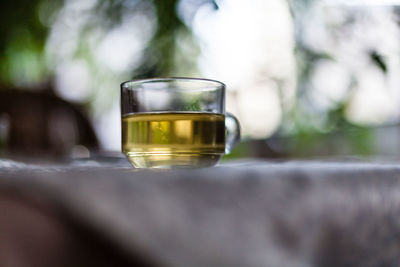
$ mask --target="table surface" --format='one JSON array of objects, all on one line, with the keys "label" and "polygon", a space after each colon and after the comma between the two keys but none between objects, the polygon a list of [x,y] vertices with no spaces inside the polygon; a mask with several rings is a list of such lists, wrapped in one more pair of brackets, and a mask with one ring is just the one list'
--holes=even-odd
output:
[{"label": "table surface", "polygon": [[[248,160],[225,163],[212,168],[181,170],[134,170],[123,159],[108,164],[94,161],[81,161],[66,165],[35,165],[6,160],[0,161],[0,224],[24,220],[24,216],[15,216],[15,196],[29,203],[33,203],[50,218],[54,217],[66,229],[79,229],[71,244],[88,242],[86,247],[80,249],[90,255],[106,257],[99,266],[113,266],[118,261],[120,266],[177,266],[325,266],[400,266],[400,163],[386,161],[369,162],[352,158],[338,161],[298,161],[276,162]],[[93,257],[86,259],[77,256],[74,266],[89,266]],[[2,257],[2,250],[6,249],[0,238],[0,261],[5,260],[12,263],[12,258]],[[53,260],[57,262],[62,256]],[[33,225],[31,231],[36,231]]]}]

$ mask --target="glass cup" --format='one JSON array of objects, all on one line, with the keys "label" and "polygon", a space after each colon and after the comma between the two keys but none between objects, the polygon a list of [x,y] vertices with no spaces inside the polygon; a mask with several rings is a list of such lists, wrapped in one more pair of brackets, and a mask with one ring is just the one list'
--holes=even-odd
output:
[{"label": "glass cup", "polygon": [[121,83],[122,151],[135,168],[163,168],[206,167],[215,165],[225,153],[229,152],[240,141],[240,127],[237,119],[232,115],[225,112],[225,84],[214,80],[193,78],[156,78],[143,80],[129,81]]}]

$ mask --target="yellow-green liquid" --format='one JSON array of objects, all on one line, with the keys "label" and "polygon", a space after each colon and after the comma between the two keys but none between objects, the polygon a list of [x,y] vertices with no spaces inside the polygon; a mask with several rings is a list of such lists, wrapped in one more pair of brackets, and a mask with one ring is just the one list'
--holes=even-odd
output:
[{"label": "yellow-green liquid", "polygon": [[122,150],[127,156],[132,165],[139,168],[152,167],[198,167],[211,166],[216,164],[224,153],[225,147],[225,115],[209,113],[181,112],[169,113],[146,113],[126,115],[122,117]]}]

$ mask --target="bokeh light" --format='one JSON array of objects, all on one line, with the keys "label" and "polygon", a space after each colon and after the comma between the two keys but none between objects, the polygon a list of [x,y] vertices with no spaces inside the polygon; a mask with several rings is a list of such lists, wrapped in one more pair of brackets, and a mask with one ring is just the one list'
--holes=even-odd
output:
[{"label": "bokeh light", "polygon": [[[19,9],[14,13],[2,12],[11,28],[2,29],[4,38],[0,39],[0,47],[4,51],[0,67],[0,87],[37,91],[51,89],[52,93],[69,102],[82,106],[93,125],[103,149],[120,151],[119,84],[125,80],[163,76],[186,76],[216,79],[227,84],[227,110],[237,116],[241,122],[244,140],[265,140],[269,138],[291,138],[305,144],[320,134],[333,134],[350,129],[363,132],[385,125],[396,125],[400,118],[400,75],[400,55],[399,1],[389,0],[301,0],[297,1],[233,0],[214,1],[210,0],[127,0],[115,1],[93,0],[37,0],[26,2],[19,0],[31,9]],[[25,24],[20,22],[20,17],[27,17]]]},{"label": "bokeh light", "polygon": [[225,82],[228,86],[228,100],[227,109],[236,115],[242,123],[243,132],[244,136],[252,138],[266,138],[275,132],[280,124],[283,107],[289,108],[294,101],[295,95],[295,67],[294,46],[293,25],[287,1],[261,1],[257,0],[247,1],[232,0],[221,2],[217,11],[209,5],[205,5],[199,10],[194,18],[192,27],[199,41],[202,53],[199,58],[199,67],[202,74],[206,77],[214,78]]}]

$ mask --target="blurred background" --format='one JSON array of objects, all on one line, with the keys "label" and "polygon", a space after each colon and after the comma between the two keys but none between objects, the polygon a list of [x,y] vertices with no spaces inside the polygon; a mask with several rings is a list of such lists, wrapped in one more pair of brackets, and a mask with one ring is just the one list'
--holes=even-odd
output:
[{"label": "blurred background", "polygon": [[400,13],[399,2],[386,0],[247,0],[14,0],[0,2],[0,156],[44,156],[50,159],[61,159],[90,156],[91,151],[120,151],[120,130],[119,86],[121,82],[132,79],[165,76],[184,76],[217,79],[227,84],[227,110],[237,116],[241,122],[243,141],[227,158],[253,157],[268,158],[304,158],[346,156],[350,155],[400,157]]}]

